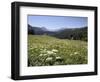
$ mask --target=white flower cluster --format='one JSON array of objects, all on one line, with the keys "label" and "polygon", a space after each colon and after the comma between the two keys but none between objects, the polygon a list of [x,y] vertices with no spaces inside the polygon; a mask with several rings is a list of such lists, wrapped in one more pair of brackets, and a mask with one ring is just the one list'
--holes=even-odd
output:
[{"label": "white flower cluster", "polygon": [[58,50],[54,49],[51,50],[54,52],[58,52]]},{"label": "white flower cluster", "polygon": [[53,58],[51,57],[49,57],[45,60],[48,61],[52,61]]},{"label": "white flower cluster", "polygon": [[77,55],[79,54],[79,52],[75,52],[72,54],[71,52],[70,56]]},{"label": "white flower cluster", "polygon": [[55,49],[50,50],[52,51],[45,49],[41,49],[41,54],[38,56],[43,56],[55,54],[59,51]]},{"label": "white flower cluster", "polygon": [[46,56],[48,54],[41,54],[38,56]]},{"label": "white flower cluster", "polygon": [[75,55],[80,54],[78,52],[74,52]]},{"label": "white flower cluster", "polygon": [[62,59],[60,56],[58,56],[57,55],[56,60]]}]

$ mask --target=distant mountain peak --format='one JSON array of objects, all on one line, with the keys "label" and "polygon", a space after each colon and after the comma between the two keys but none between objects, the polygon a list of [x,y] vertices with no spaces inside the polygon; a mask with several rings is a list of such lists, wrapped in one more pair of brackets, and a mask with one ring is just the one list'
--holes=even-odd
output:
[{"label": "distant mountain peak", "polygon": [[45,27],[41,27],[41,28],[43,31],[47,31],[49,30]]}]

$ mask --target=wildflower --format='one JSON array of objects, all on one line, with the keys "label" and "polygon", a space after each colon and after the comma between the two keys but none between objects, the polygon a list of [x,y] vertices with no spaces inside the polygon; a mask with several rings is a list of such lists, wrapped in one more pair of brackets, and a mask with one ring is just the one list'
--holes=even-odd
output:
[{"label": "wildflower", "polygon": [[70,56],[74,55],[75,54],[70,54]]},{"label": "wildflower", "polygon": [[45,57],[47,54],[44,54]]},{"label": "wildflower", "polygon": [[46,49],[42,50],[41,49],[41,53],[45,53],[46,51]]},{"label": "wildflower", "polygon": [[58,52],[59,51],[55,49],[51,50],[54,52]]},{"label": "wildflower", "polygon": [[53,54],[53,52],[51,51],[47,51],[48,54]]},{"label": "wildflower", "polygon": [[63,59],[59,56],[57,57],[55,58],[57,59]]},{"label": "wildflower", "polygon": [[41,54],[38,56],[46,56],[48,54]]},{"label": "wildflower", "polygon": [[43,54],[38,55],[41,56],[43,56]]},{"label": "wildflower", "polygon": [[49,57],[45,60],[48,61],[52,61],[53,58],[51,57]]},{"label": "wildflower", "polygon": [[80,54],[78,52],[74,52],[75,55]]},{"label": "wildflower", "polygon": [[63,58],[59,56],[57,58],[56,56],[56,61],[58,61],[62,62],[63,60]]}]

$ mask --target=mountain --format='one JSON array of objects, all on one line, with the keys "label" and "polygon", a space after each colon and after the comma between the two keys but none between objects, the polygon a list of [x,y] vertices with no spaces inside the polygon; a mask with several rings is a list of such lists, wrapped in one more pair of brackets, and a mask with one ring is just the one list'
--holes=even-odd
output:
[{"label": "mountain", "polygon": [[28,34],[34,34],[34,30],[32,26],[28,24]]},{"label": "mountain", "polygon": [[43,34],[51,36],[62,39],[68,39],[81,40],[87,41],[87,25],[86,27],[76,28],[67,28],[61,29],[57,31],[49,31],[47,28],[43,27],[37,27],[29,25],[28,26],[28,34],[39,35],[45,35]]},{"label": "mountain", "polygon": [[44,31],[48,31],[48,29],[44,27],[42,27],[40,28]]},{"label": "mountain", "polygon": [[41,35],[45,34],[50,35],[54,34],[54,32],[48,30],[47,28],[43,27],[38,27],[32,26],[28,24],[28,34]]}]

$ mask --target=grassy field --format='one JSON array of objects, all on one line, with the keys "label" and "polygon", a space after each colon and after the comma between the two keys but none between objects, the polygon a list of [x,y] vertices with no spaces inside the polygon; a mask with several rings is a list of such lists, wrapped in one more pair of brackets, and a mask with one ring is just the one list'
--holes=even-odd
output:
[{"label": "grassy field", "polygon": [[45,35],[28,35],[28,66],[46,66],[50,65],[48,66],[53,65],[67,65],[82,64],[87,64],[88,61],[87,58],[88,60],[87,55],[87,42],[83,41],[76,40],[60,39],[53,37]]}]

